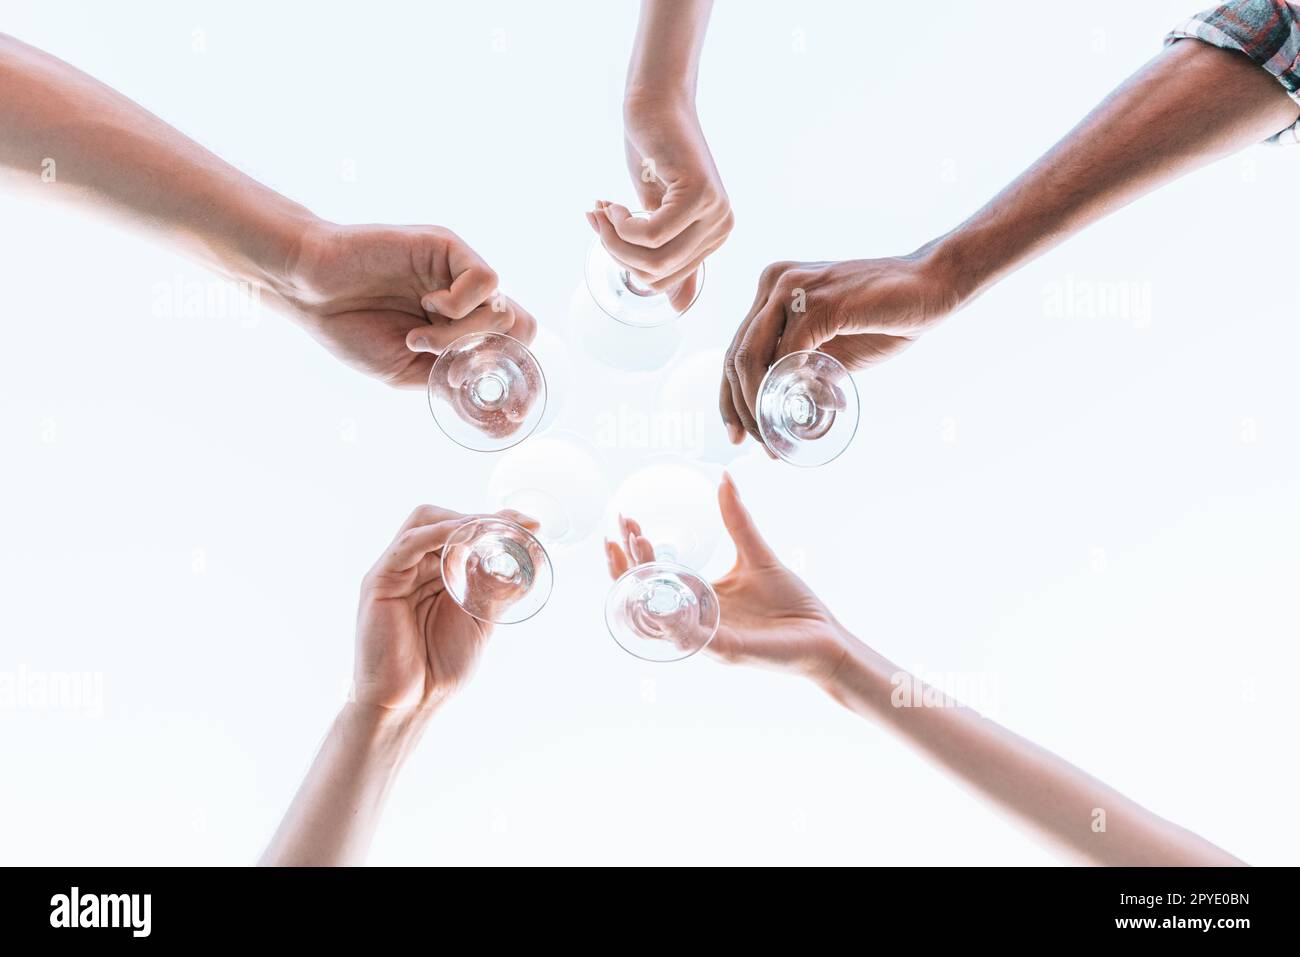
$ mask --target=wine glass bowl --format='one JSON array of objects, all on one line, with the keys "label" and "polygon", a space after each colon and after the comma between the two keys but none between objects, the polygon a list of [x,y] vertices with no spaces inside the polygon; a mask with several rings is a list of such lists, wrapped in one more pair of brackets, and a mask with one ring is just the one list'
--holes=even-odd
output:
[{"label": "wine glass bowl", "polygon": [[456,339],[437,358],[430,373],[428,388],[428,400],[435,422],[446,435],[461,446],[476,451],[499,451],[517,445],[536,429],[545,411],[547,389],[544,374],[536,359],[524,344],[509,336],[497,333],[473,333]]},{"label": "wine glass bowl", "polygon": [[[597,238],[589,248],[585,271],[587,286],[592,298],[604,313],[617,321],[633,327],[648,328],[665,325],[686,313],[696,303],[704,283],[704,265],[700,266],[695,275],[670,292],[662,293],[645,286],[636,279],[628,268],[613,258]],[[648,218],[647,212],[633,212],[635,218]]]},{"label": "wine glass bowl", "polygon": [[640,659],[655,662],[671,662],[685,659],[704,649],[715,636],[720,620],[719,601],[711,585],[691,569],[669,562],[657,560],[630,568],[614,584],[607,596],[605,607],[606,624],[614,640],[627,652]]},{"label": "wine glass bowl", "polygon": [[447,592],[460,607],[474,618],[499,624],[514,624],[532,617],[546,604],[553,586],[553,571],[547,551],[527,529],[506,519],[489,517],[469,521],[455,531],[443,548],[441,562],[443,582]]},{"label": "wine glass bowl", "polygon": [[847,369],[836,359],[819,351],[800,351],[785,356],[768,370],[759,388],[756,419],[764,445],[783,460],[800,467],[822,466],[837,458],[851,443],[860,419],[860,404],[856,387]]}]

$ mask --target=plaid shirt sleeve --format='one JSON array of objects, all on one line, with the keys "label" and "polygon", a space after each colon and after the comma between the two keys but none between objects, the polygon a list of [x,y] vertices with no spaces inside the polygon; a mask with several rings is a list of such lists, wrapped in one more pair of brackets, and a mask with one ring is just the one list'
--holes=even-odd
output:
[{"label": "plaid shirt sleeve", "polygon": [[[1290,0],[1232,0],[1201,13],[1180,25],[1167,36],[1166,45],[1185,39],[1197,39],[1222,48],[1239,51],[1249,57],[1276,78],[1295,102],[1300,103],[1300,5]],[[1300,144],[1300,122],[1269,139],[1273,143]]]}]

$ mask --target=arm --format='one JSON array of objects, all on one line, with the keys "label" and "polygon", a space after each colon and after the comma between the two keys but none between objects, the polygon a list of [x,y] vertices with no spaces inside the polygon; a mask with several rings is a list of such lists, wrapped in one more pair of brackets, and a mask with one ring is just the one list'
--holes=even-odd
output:
[{"label": "arm", "polygon": [[614,258],[630,268],[638,280],[656,290],[669,292],[673,303],[694,301],[695,274],[701,263],[725,242],[734,224],[729,201],[700,126],[695,101],[699,63],[713,0],[643,0],[638,28],[629,67],[624,102],[625,156],[640,203],[648,218],[633,218],[627,207],[601,200],[587,215],[589,223]]},{"label": "arm", "polygon": [[[735,568],[714,585],[721,608],[721,625],[705,652],[727,663],[753,664],[790,672],[811,680],[846,707],[895,734],[1054,845],[1094,863],[1116,865],[1221,865],[1242,863],[1201,838],[1151,813],[1072,765],[917,681],[852,636],[800,579],[782,565],[762,537],[729,475],[718,492],[721,515],[738,551]],[[620,541],[605,544],[610,573],[616,578],[632,565],[654,559],[653,546],[633,519],[623,519]]]},{"label": "arm", "polygon": [[337,715],[309,771],[260,861],[265,866],[341,866],[363,864],[390,790],[403,763],[416,746],[434,709],[410,713],[399,713],[349,702]]},{"label": "arm", "polygon": [[1223,866],[1243,864],[1240,860],[1193,833],[1154,814],[1082,770],[913,678],[846,633],[841,638],[845,652],[833,673],[819,682],[828,694],[855,713],[879,724],[1066,854],[1087,863],[1116,866]]},{"label": "arm", "polygon": [[[387,551],[362,582],[352,696],[335,719],[309,771],[259,863],[272,866],[337,866],[363,863],[387,797],[399,771],[441,705],[469,680],[490,634],[491,626],[468,615],[445,591],[441,576],[441,548],[470,517],[431,506],[421,506],[410,516]],[[537,523],[515,511],[502,515],[533,530]]]},{"label": "arm", "polygon": [[[1241,53],[1186,40],[1170,46],[1111,95],[1039,161],[966,222],[912,254],[896,258],[825,263],[777,263],[764,272],[753,307],[739,327],[725,360],[719,410],[735,443],[747,433],[759,438],[753,414],[758,387],[766,368],[789,352],[820,348],[856,370],[897,354],[930,328],[1008,274],[1099,219],[1172,180],[1296,124],[1300,108],[1274,76]],[[1295,9],[1275,0],[1281,16],[1296,18]]]},{"label": "arm", "polygon": [[235,281],[244,282],[300,323],[306,331],[350,365],[396,386],[423,386],[435,353],[458,335],[481,330],[507,331],[526,341],[533,333],[533,319],[511,302],[494,300],[497,275],[452,232],[438,227],[338,226],[317,218],[306,209],[249,178],[132,101],[66,63],[0,33],[0,173],[6,182],[97,211],[140,228]]},{"label": "arm", "polygon": [[1110,213],[1177,178],[1262,140],[1295,123],[1300,109],[1273,77],[1242,55],[1198,42],[1180,42],[1170,47],[1118,89],[1061,142],[974,216],[936,243],[934,254],[948,263],[962,298],[969,299],[1021,266]]}]

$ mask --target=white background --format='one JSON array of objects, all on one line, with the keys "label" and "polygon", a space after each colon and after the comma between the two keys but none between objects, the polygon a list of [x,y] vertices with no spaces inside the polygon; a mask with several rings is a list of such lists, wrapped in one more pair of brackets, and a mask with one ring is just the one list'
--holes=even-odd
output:
[{"label": "white background", "polygon": [[[847,624],[885,655],[942,683],[995,689],[980,704],[1007,725],[1254,864],[1296,864],[1294,711],[1300,416],[1295,393],[1294,152],[1259,147],[1162,190],[1021,271],[900,358],[859,377],[864,423],[851,450],[827,469],[802,472],[749,453],[731,468],[767,535]],[[35,864],[250,863],[281,816],[347,686],[358,581],[414,504],[486,509],[492,457],[455,449],[433,427],[421,394],[392,392],[345,369],[275,314],[166,316],[157,288],[213,281],[200,269],[136,236],[41,202],[0,195],[0,671],[102,673],[103,714],[12,702],[0,714],[0,861]],[[635,19],[634,3],[5,3],[2,29],[67,59],[140,102],[243,169],[336,222],[433,222],[455,228],[497,268],[510,291],[559,336],[573,305],[590,233],[582,215],[596,197],[632,201],[621,150],[620,92]],[[1045,863],[1056,858],[892,739],[793,679],[701,659],[659,667],[629,658],[604,633],[599,538],[556,555],[557,593],[538,619],[499,631],[472,686],[439,716],[397,786],[370,859],[375,863]],[[701,76],[700,111],[739,223],[688,322],[682,355],[725,347],[767,262],[905,253],[966,217],[1159,48],[1164,32],[1196,9],[1196,0],[961,3],[730,3],[715,11]],[[651,408],[660,377],[596,375],[574,360],[565,414],[578,427],[619,406]],[[1063,308],[1060,301],[1130,283],[1150,309]],[[610,449],[620,461],[661,450]]]}]

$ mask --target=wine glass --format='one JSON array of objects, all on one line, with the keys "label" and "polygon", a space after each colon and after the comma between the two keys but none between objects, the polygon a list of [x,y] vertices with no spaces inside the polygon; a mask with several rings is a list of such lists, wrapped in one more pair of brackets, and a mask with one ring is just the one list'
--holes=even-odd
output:
[{"label": "wine glass", "polygon": [[553,586],[552,566],[545,548],[527,529],[511,521],[496,516],[469,520],[454,532],[442,550],[441,563],[443,582],[448,594],[467,613],[480,620],[500,624],[515,624],[532,617],[546,604]]},{"label": "wine glass", "polygon": [[535,430],[545,412],[547,388],[543,372],[535,357],[524,344],[507,335],[496,333],[472,333],[454,340],[439,356],[431,369],[428,386],[428,400],[435,422],[446,435],[462,447],[476,451],[499,451],[517,445]]},{"label": "wine glass", "polygon": [[764,444],[784,461],[800,467],[823,466],[838,457],[850,444],[858,426],[860,414],[859,397],[851,375],[837,359],[819,351],[799,351],[785,356],[770,368],[760,384],[757,402],[757,422]]},{"label": "wine glass", "polygon": [[[694,305],[704,285],[704,268],[702,264],[693,278],[687,280],[674,291],[675,295],[657,292],[639,283],[627,268],[612,257],[597,238],[589,248],[585,271],[587,286],[592,298],[604,313],[617,321],[633,327],[648,328],[664,325],[684,314]],[[648,218],[650,213],[639,211],[631,214],[637,218]]]},{"label": "wine glass", "polygon": [[626,651],[640,659],[657,662],[679,661],[692,656],[707,646],[716,633],[720,620],[719,602],[713,587],[689,567],[657,559],[632,567],[618,579],[608,593],[605,605],[606,623],[612,637]]},{"label": "wine glass", "polygon": [[[644,529],[653,553],[622,574],[611,587],[605,603],[605,621],[612,637],[625,651],[643,660],[661,662],[679,661],[698,653],[712,640],[720,622],[720,607],[715,591],[700,571],[711,557],[722,531],[716,504],[716,482],[709,470],[686,460],[672,458],[652,464],[629,477],[614,496],[623,515],[637,517],[633,529]],[[629,551],[629,556],[635,563],[638,557]]]}]

